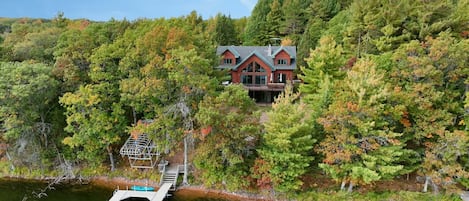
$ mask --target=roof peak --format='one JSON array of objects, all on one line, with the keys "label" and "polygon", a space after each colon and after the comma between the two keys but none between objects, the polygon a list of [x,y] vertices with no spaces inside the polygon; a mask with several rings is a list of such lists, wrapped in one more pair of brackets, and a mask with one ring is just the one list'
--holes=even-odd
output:
[{"label": "roof peak", "polygon": [[[227,68],[236,69],[250,57],[254,55],[262,60],[274,70],[279,69],[296,69],[296,46],[274,46],[270,45],[264,46],[240,46],[228,45],[226,46],[217,46],[217,55],[221,55],[225,53],[223,52],[230,51],[234,55],[237,60],[235,65],[224,66],[223,68]],[[280,52],[285,51],[289,55],[291,60],[289,65],[283,65],[277,66],[275,63],[275,58]]]}]

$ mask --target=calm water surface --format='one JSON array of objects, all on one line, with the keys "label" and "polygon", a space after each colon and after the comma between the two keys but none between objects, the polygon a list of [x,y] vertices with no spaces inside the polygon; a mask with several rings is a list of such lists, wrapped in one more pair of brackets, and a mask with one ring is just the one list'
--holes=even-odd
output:
[{"label": "calm water surface", "polygon": [[[88,185],[61,185],[55,186],[55,190],[50,190],[46,192],[47,196],[38,199],[35,195],[48,185],[42,182],[26,180],[0,179],[0,201],[108,201],[112,195],[113,189],[98,186]],[[215,196],[193,193],[177,193],[171,198],[167,199],[167,201],[231,201],[229,200]]]}]

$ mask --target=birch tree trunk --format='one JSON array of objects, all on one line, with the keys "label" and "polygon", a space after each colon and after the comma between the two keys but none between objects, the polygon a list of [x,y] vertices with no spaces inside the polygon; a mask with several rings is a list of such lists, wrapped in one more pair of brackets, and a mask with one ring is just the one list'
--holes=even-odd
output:
[{"label": "birch tree trunk", "polygon": [[135,107],[132,107],[133,120],[134,124],[137,124],[137,117],[135,109]]},{"label": "birch tree trunk", "polygon": [[346,181],[344,180],[343,179],[341,185],[340,190],[343,190],[341,191],[345,190]]},{"label": "birch tree trunk", "polygon": [[16,170],[15,169],[15,165],[14,167],[13,161],[11,157],[8,152],[8,150],[6,150],[6,156],[10,163],[11,172],[12,171]]},{"label": "birch tree trunk", "polygon": [[353,191],[353,185],[354,185],[352,181],[351,180],[349,184],[348,191],[349,193]]},{"label": "birch tree trunk", "polygon": [[107,149],[111,165],[111,171],[114,171],[115,169],[115,163],[111,147],[109,146],[107,146]]},{"label": "birch tree trunk", "polygon": [[188,136],[185,136],[184,139],[184,170],[183,181],[183,185],[188,185],[187,176],[188,178],[188,169],[187,162],[188,164],[187,156],[188,144],[187,140]]},{"label": "birch tree trunk", "polygon": [[426,176],[425,179],[424,187],[423,188],[423,192],[427,192],[428,190],[428,184],[430,180],[430,177]]}]

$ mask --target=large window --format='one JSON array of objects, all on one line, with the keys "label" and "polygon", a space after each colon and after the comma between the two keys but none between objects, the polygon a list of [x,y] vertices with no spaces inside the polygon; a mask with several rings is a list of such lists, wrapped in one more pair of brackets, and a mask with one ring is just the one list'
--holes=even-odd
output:
[{"label": "large window", "polygon": [[242,75],[241,78],[242,83],[245,84],[253,84],[253,76],[251,75]]},{"label": "large window", "polygon": [[255,62],[252,62],[247,65],[243,70],[242,68],[241,81],[242,83],[248,85],[266,85],[267,83],[267,73],[265,69],[259,64]]},{"label": "large window", "polygon": [[266,85],[267,83],[267,76],[265,75],[261,75],[259,76],[255,76],[255,84],[258,85]]},{"label": "large window", "polygon": [[261,67],[261,65],[255,62],[251,62],[253,63],[248,64],[248,66],[241,71],[243,72],[266,72],[264,68]]},{"label": "large window", "polygon": [[266,85],[267,83],[267,76],[265,75],[242,75],[241,77],[241,81],[243,84],[250,85],[254,84],[257,85]]},{"label": "large window", "polygon": [[255,72],[265,72],[265,69],[261,67],[258,63],[255,63]]}]

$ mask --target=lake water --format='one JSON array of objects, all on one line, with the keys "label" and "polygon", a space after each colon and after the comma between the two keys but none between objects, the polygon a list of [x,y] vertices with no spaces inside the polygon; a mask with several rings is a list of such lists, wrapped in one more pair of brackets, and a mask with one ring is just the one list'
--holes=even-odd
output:
[{"label": "lake water", "polygon": [[[35,195],[48,185],[42,182],[25,180],[4,179],[0,179],[0,201],[108,201],[111,196],[112,198],[113,189],[98,186],[88,185],[60,185],[54,186],[55,190],[50,190],[45,193],[48,195],[38,199]],[[183,191],[177,193],[172,197],[166,200],[171,201],[230,201],[233,199],[228,199],[225,197],[212,194],[198,193]]]}]

